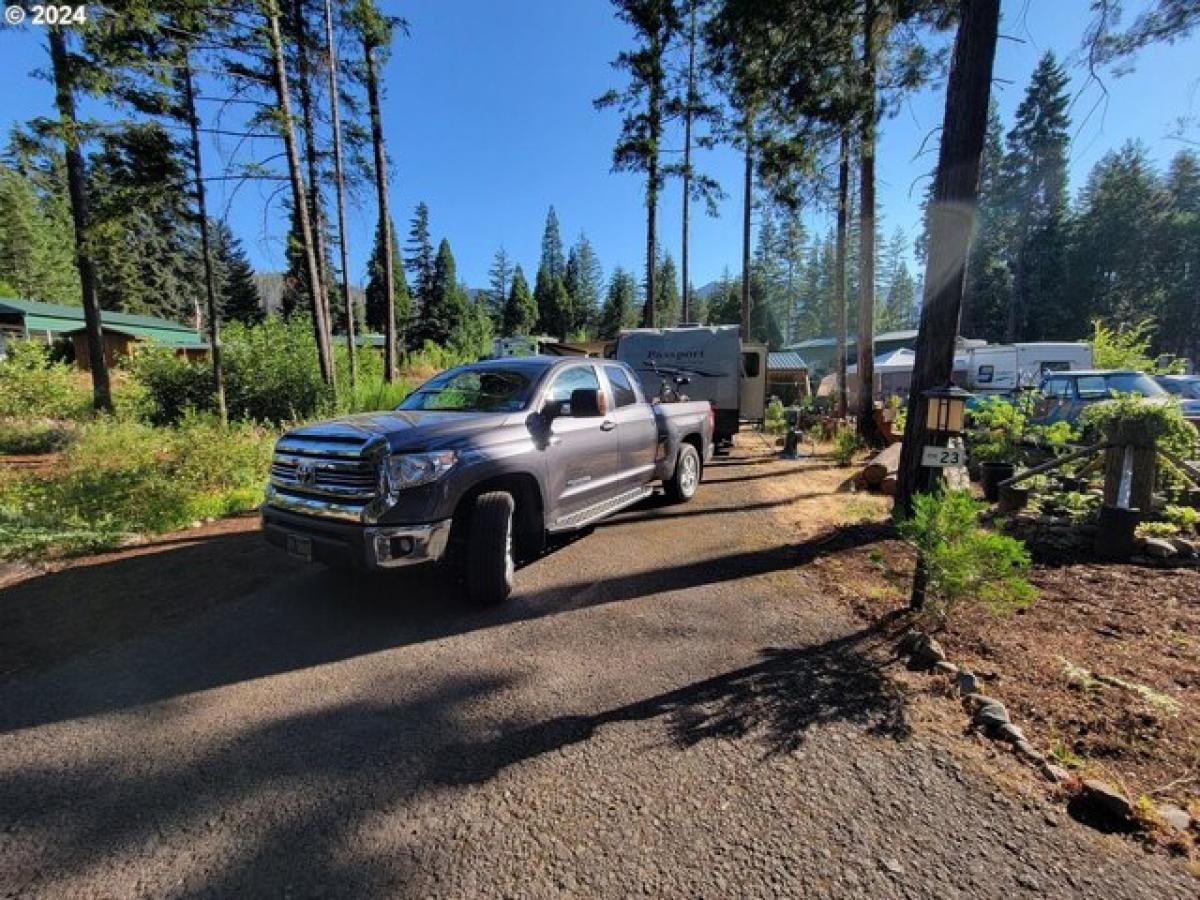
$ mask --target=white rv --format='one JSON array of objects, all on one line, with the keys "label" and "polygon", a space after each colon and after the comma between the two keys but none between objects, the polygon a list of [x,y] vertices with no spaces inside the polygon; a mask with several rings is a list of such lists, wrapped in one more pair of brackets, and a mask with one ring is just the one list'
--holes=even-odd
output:
[{"label": "white rv", "polygon": [[1028,342],[1008,345],[984,345],[961,350],[955,356],[955,380],[961,382],[966,389],[979,393],[1009,393],[1038,387],[1046,373],[1054,371],[1067,371],[1093,368],[1092,345],[1084,343]]},{"label": "white rv", "polygon": [[735,325],[685,326],[657,329],[634,329],[622,331],[617,342],[615,357],[637,371],[648,397],[659,396],[665,379],[669,384],[674,377],[686,377],[690,382],[681,390],[692,400],[709,400],[715,411],[714,440],[726,443],[738,431],[740,420],[758,421],[765,415],[767,347],[761,344],[743,344],[740,338],[740,327]]}]

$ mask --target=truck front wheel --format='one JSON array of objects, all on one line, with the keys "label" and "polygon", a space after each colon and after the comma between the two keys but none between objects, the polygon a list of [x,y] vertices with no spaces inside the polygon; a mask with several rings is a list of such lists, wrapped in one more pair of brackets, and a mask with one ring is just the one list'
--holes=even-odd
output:
[{"label": "truck front wheel", "polygon": [[695,494],[701,478],[701,462],[699,454],[695,447],[688,443],[684,443],[680,448],[673,476],[665,482],[666,495],[673,502],[680,503],[689,501]]},{"label": "truck front wheel", "polygon": [[466,581],[471,600],[477,603],[491,605],[504,601],[512,591],[515,567],[513,538],[515,502],[510,493],[499,491],[481,494],[476,500],[471,518],[466,557]]}]

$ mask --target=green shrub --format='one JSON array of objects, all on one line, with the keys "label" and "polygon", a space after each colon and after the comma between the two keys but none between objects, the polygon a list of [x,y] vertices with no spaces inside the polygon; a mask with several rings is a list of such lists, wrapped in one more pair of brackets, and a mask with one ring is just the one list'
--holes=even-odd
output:
[{"label": "green shrub", "polygon": [[74,437],[74,430],[70,423],[48,419],[8,419],[0,418],[0,454],[40,454],[53,452],[62,449]]},{"label": "green shrub", "polygon": [[861,440],[855,431],[847,427],[840,427],[835,434],[833,444],[833,456],[839,466],[846,467],[851,464],[855,455],[861,446]]},{"label": "green shrub", "polygon": [[70,552],[109,546],[130,535],[165,531],[183,527],[194,521],[253,509],[260,503],[268,469],[274,434],[246,422],[223,428],[214,418],[186,415],[178,428],[157,428],[141,423],[106,418],[84,426],[63,455],[61,466],[46,476],[10,476],[0,481],[0,558],[54,550]]},{"label": "green shrub", "polygon": [[1175,505],[1167,505],[1163,510],[1163,514],[1166,520],[1175,525],[1182,531],[1194,531],[1200,521],[1200,511],[1190,507]]},{"label": "green shrub", "polygon": [[26,417],[56,419],[75,419],[88,415],[91,408],[91,395],[76,371],[66,364],[51,361],[48,346],[32,341],[14,341],[7,344],[7,354],[0,362],[0,417]]},{"label": "green shrub", "polygon": [[764,413],[764,430],[771,434],[781,434],[785,432],[787,427],[784,416],[784,405],[778,397],[772,397],[768,403]]},{"label": "green shrub", "polygon": [[1139,538],[1169,538],[1178,536],[1180,532],[1180,526],[1169,521],[1153,521],[1139,523],[1135,530],[1135,536]]},{"label": "green shrub", "polygon": [[1183,416],[1178,404],[1130,394],[1093,404],[1085,409],[1079,421],[1084,428],[1098,433],[1106,440],[1116,444],[1146,447],[1157,445],[1184,457],[1190,457],[1198,436],[1196,430]]},{"label": "green shrub", "polygon": [[1036,589],[1024,578],[1030,567],[1030,558],[1023,544],[1013,538],[984,529],[979,522],[979,513],[985,506],[972,499],[968,492],[942,488],[935,493],[919,495],[914,499],[913,514],[900,525],[901,532],[918,550],[927,574],[925,610],[943,623],[963,604],[978,603],[999,614],[1026,607],[1036,598]]}]

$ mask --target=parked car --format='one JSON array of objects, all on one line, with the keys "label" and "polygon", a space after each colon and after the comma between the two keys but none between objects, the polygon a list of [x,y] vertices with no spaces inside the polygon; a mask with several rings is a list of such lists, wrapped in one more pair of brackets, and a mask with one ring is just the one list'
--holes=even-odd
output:
[{"label": "parked car", "polygon": [[390,569],[445,559],[458,563],[473,600],[498,603],[511,593],[516,562],[540,554],[549,533],[575,531],[647,497],[660,482],[671,500],[685,502],[693,497],[712,452],[714,412],[708,401],[649,403],[633,370],[617,361],[554,357],[527,357],[484,361],[447,370],[418,388],[395,411],[357,415],[293,429],[277,441],[261,518],[266,539],[300,559],[371,570]]},{"label": "parked car", "polygon": [[1200,424],[1200,375],[1167,375],[1156,377],[1157,383],[1170,394],[1178,399],[1183,415],[1195,424]]},{"label": "parked car", "polygon": [[1139,394],[1145,397],[1160,398],[1166,403],[1168,394],[1155,380],[1144,373],[1133,370],[1083,370],[1050,373],[1043,379],[1040,389],[1043,396],[1034,415],[1030,421],[1034,424],[1052,424],[1062,420],[1076,425],[1083,411],[1091,404],[1110,399],[1119,394]]}]

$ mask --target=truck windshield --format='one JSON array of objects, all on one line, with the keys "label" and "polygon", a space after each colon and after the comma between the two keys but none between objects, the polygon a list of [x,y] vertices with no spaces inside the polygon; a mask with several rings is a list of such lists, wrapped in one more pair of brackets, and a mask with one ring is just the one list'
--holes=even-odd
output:
[{"label": "truck windshield", "polygon": [[397,408],[403,410],[429,410],[463,412],[509,412],[522,410],[528,402],[533,382],[528,373],[515,369],[453,369],[432,379],[406,398]]}]

